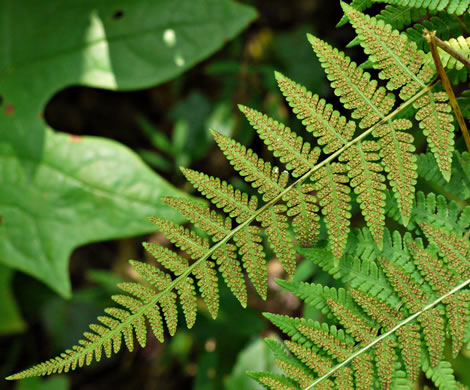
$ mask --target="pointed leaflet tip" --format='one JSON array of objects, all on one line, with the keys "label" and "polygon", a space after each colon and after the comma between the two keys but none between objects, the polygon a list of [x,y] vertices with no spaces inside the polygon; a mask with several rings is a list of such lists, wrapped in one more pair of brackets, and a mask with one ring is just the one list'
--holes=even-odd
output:
[{"label": "pointed leaflet tip", "polygon": [[317,39],[315,36],[309,33],[307,33],[307,38],[311,45],[314,45],[316,43]]},{"label": "pointed leaflet tip", "polygon": [[410,217],[408,216],[403,216],[402,214],[401,218],[402,216],[402,222],[404,227],[408,227],[409,221],[410,223]]},{"label": "pointed leaflet tip", "polygon": [[443,176],[447,183],[448,181],[449,183],[451,176],[451,172],[446,170],[441,170],[441,172]]},{"label": "pointed leaflet tip", "polygon": [[277,81],[280,81],[285,79],[286,77],[281,73],[277,71],[274,71],[274,74]]}]

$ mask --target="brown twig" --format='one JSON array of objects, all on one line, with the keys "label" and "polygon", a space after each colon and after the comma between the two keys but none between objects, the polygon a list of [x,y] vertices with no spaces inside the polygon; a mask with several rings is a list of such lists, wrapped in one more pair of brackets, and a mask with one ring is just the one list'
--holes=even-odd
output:
[{"label": "brown twig", "polygon": [[470,68],[470,60],[468,59],[450,46],[445,42],[438,38],[438,37],[434,36],[434,38],[436,45],[456,59],[464,65],[469,68]]},{"label": "brown twig", "polygon": [[425,29],[423,32],[423,36],[425,37],[428,42],[437,71],[445,90],[446,90],[451,105],[455,113],[458,122],[464,137],[467,147],[467,148],[470,153],[470,135],[467,128],[463,115],[461,111],[449,80],[440,59],[437,49],[437,39],[439,39],[435,37],[435,31],[431,32]]}]

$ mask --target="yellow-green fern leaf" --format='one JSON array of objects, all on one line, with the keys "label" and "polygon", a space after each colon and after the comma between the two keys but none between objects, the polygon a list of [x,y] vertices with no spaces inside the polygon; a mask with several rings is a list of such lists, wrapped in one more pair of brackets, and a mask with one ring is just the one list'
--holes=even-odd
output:
[{"label": "yellow-green fern leaf", "polygon": [[214,241],[215,242],[219,241],[229,234],[232,229],[232,223],[231,218],[227,217],[225,218],[213,210],[211,210],[206,206],[184,199],[168,197],[162,200],[174,208],[194,224],[198,225],[201,229],[211,236]]},{"label": "yellow-green fern leaf", "polygon": [[236,247],[231,244],[225,244],[216,249],[216,250],[212,256],[217,262],[220,271],[227,285],[243,307],[247,307],[247,294],[244,276],[241,269],[240,263],[236,256]]},{"label": "yellow-green fern leaf", "polygon": [[470,278],[470,262],[469,257],[470,247],[468,243],[464,240],[459,239],[458,235],[439,228],[424,221],[420,226],[421,226],[427,238],[437,246],[439,253],[453,271],[464,279]]},{"label": "yellow-green fern leaf", "polygon": [[182,250],[186,251],[191,257],[192,259],[196,260],[202,257],[210,246],[208,241],[202,238],[194,232],[170,221],[169,221],[156,217],[149,218],[170,241]]},{"label": "yellow-green fern leaf", "polygon": [[398,342],[408,375],[412,382],[416,382],[420,371],[421,339],[419,326],[414,323],[410,323],[397,330]]},{"label": "yellow-green fern leaf", "polygon": [[[169,249],[153,243],[144,242],[143,246],[147,252],[151,254],[160,264],[177,275],[182,275],[189,265],[188,260]],[[165,282],[167,276],[161,276],[163,272],[150,265],[144,263],[131,261],[132,266],[142,267],[140,269],[136,269],[143,279],[154,285],[157,289],[160,283],[166,283]],[[163,282],[159,281],[163,279]]]},{"label": "yellow-green fern leaf", "polygon": [[362,318],[351,310],[346,305],[337,302],[331,298],[327,300],[328,305],[337,319],[344,327],[355,339],[364,344],[370,342],[375,337],[377,330],[373,328]]},{"label": "yellow-green fern leaf", "polygon": [[237,222],[242,223],[255,213],[258,205],[258,199],[254,196],[250,196],[237,190],[231,185],[224,181],[190,169],[183,168],[182,171],[189,182],[207,198],[219,208],[226,212],[232,217],[236,218]]},{"label": "yellow-green fern leaf", "polygon": [[295,134],[290,128],[255,110],[244,106],[239,106],[240,110],[244,113],[252,126],[257,132],[259,136],[273,153],[285,165],[287,170],[290,171],[293,177],[300,177],[315,166],[320,154],[319,148],[312,148],[309,142],[304,142],[303,138]]},{"label": "yellow-green fern leaf", "polygon": [[[452,38],[449,40],[444,42],[461,55],[469,61],[470,61],[470,37],[460,36],[456,38]],[[450,69],[454,69],[460,70],[464,68],[465,64],[458,60],[456,58],[445,51],[438,47],[438,51],[440,59],[444,67]],[[431,53],[426,54],[426,63],[432,65],[434,64]]]},{"label": "yellow-green fern leaf", "polygon": [[374,136],[379,139],[380,153],[391,186],[398,204],[404,226],[408,225],[411,216],[411,212],[413,205],[415,186],[417,179],[417,171],[416,156],[412,153],[416,150],[413,144],[413,136],[406,131],[412,127],[411,122],[405,119],[399,119],[380,126],[373,132]]},{"label": "yellow-green fern leaf", "polygon": [[340,259],[344,250],[349,232],[349,228],[351,215],[350,211],[351,207],[350,202],[351,200],[349,195],[350,189],[345,183],[349,181],[346,175],[346,165],[338,163],[325,164],[312,175],[319,200],[322,208],[322,212],[325,216],[325,220],[330,239],[330,246],[335,258]]},{"label": "yellow-green fern leaf", "polygon": [[324,145],[324,152],[329,154],[339,149],[352,139],[356,128],[355,122],[349,121],[337,111],[333,109],[332,104],[327,104],[324,99],[320,99],[318,95],[314,95],[303,86],[296,83],[280,73],[276,72],[276,78],[280,88],[290,106],[292,107],[293,111],[306,127],[308,131],[312,132],[314,136],[318,138],[318,145]]},{"label": "yellow-green fern leaf", "polygon": [[293,356],[286,351],[286,348],[278,342],[272,339],[265,339],[266,344],[267,344],[273,353],[275,360],[276,364],[282,369],[287,376],[299,384],[303,388],[307,387],[311,383],[316,379],[311,375],[310,370],[309,370]]},{"label": "yellow-green fern leaf", "polygon": [[345,108],[352,110],[352,117],[356,119],[360,119],[359,126],[362,128],[368,128],[375,124],[389,113],[394,105],[395,101],[395,96],[387,92],[385,88],[379,87],[376,80],[371,80],[370,74],[357,67],[356,63],[352,61],[341,52],[319,39],[311,35],[308,35],[309,40],[323,67],[334,90],[336,95],[340,96],[340,100]]},{"label": "yellow-green fern leaf", "polygon": [[317,201],[316,197],[312,194],[315,190],[315,186],[311,184],[304,184],[302,185],[298,185],[296,189],[289,191],[283,198],[288,207],[287,214],[289,217],[293,217],[292,224],[297,238],[301,246],[306,247],[310,247],[315,240],[319,232],[319,222],[320,218],[318,214],[319,208],[316,203]]},{"label": "yellow-green fern leaf", "polygon": [[219,299],[218,280],[214,264],[212,261],[207,260],[202,262],[195,267],[193,272],[196,277],[199,281],[197,283],[203,299],[213,319],[217,318],[219,306]]},{"label": "yellow-green fern leaf", "polygon": [[243,145],[217,132],[212,131],[213,136],[221,150],[222,150],[229,161],[245,180],[253,186],[259,193],[263,195],[263,200],[268,201],[273,199],[283,191],[287,184],[289,176],[287,172],[280,172],[279,167],[274,166],[260,158],[250,149],[248,149]]},{"label": "yellow-green fern leaf", "polygon": [[376,356],[375,354],[376,362],[377,372],[381,385],[381,389],[387,390],[391,388],[392,382],[393,381],[394,363],[396,359],[395,347],[396,347],[395,343],[392,339],[388,339],[382,341],[377,344],[376,349]]},{"label": "yellow-green fern leaf", "polygon": [[356,381],[356,390],[370,390],[373,384],[374,372],[372,358],[369,353],[365,353],[355,358],[352,362],[352,366],[354,370]]},{"label": "yellow-green fern leaf", "polygon": [[[343,8],[356,31],[360,42],[367,54],[370,54],[375,67],[381,70],[379,77],[389,80],[387,88],[391,90],[401,88],[400,97],[404,100],[409,99],[420,90],[426,88],[434,76],[434,70],[430,65],[425,63],[425,54],[417,48],[415,43],[409,41],[406,35],[393,29],[382,21],[365,15],[346,4],[342,3]],[[416,116],[426,137],[440,169],[447,182],[450,178],[452,154],[454,149],[453,130],[451,108],[448,102],[448,96],[444,93],[434,93],[429,89],[426,94],[417,100],[413,105],[417,109]]]},{"label": "yellow-green fern leaf", "polygon": [[[332,362],[327,358],[316,353],[309,348],[292,341],[288,340],[284,343],[290,351],[301,361],[309,368],[315,372],[320,376],[325,374],[332,366]],[[326,388],[333,389],[334,387],[332,382],[328,379],[321,383]]]},{"label": "yellow-green fern leaf", "polygon": [[288,229],[287,217],[284,213],[288,208],[284,205],[276,205],[269,208],[259,215],[257,219],[261,222],[262,227],[265,228],[265,231],[271,246],[274,252],[289,275],[293,275],[296,268],[296,254]]},{"label": "yellow-green fern leaf", "polygon": [[259,236],[260,230],[257,226],[251,225],[253,226],[245,226],[234,235],[234,239],[239,249],[239,252],[242,257],[242,262],[244,267],[247,271],[249,279],[250,279],[259,295],[264,299],[266,299],[267,289],[267,270],[265,256],[263,249],[261,236]]},{"label": "yellow-green fern leaf", "polygon": [[385,214],[384,210],[385,204],[385,185],[384,183],[385,179],[382,173],[383,169],[380,163],[380,157],[378,153],[379,149],[379,145],[373,141],[364,141],[352,146],[340,155],[340,160],[347,162],[347,168],[351,185],[357,195],[357,200],[362,210],[364,217],[379,248],[382,248],[383,242],[383,231],[385,224]]},{"label": "yellow-green fern leaf", "polygon": [[[409,309],[413,313],[420,311],[428,302],[428,297],[419,284],[416,282],[398,266],[383,258],[382,265],[389,280],[396,292],[403,300],[405,304]],[[442,317],[438,307],[431,310],[427,311],[419,316],[419,321],[422,327],[425,342],[429,352],[432,364],[435,365],[438,363],[443,351],[443,343],[444,337],[443,333],[444,325]]]},{"label": "yellow-green fern leaf", "polygon": [[317,346],[323,349],[327,353],[336,359],[341,361],[349,357],[353,352],[354,343],[351,341],[346,342],[346,339],[342,340],[335,334],[332,334],[331,329],[321,326],[317,323],[310,324],[312,323],[301,322],[296,327],[298,331]]}]

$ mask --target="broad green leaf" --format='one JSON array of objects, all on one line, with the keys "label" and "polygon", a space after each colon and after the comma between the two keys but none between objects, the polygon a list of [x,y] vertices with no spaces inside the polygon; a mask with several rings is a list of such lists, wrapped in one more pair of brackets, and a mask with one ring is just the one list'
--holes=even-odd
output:
[{"label": "broad green leaf", "polygon": [[[148,220],[149,216],[156,215],[173,220],[182,219],[159,199],[163,196],[182,196],[177,190],[153,172],[128,148],[114,141],[93,137],[76,137],[47,130],[44,155],[41,160],[35,161],[30,158],[18,158],[10,145],[0,143],[0,212],[2,218],[0,226],[0,262],[38,278],[59,294],[70,296],[70,284],[68,276],[68,257],[73,249],[85,243],[147,233],[156,229]],[[28,175],[34,164],[35,175]]]},{"label": "broad green leaf", "polygon": [[46,0],[40,2],[0,0],[0,185],[2,189],[0,196],[0,262],[28,273],[44,282],[63,296],[70,295],[70,283],[67,276],[67,260],[73,248],[88,242],[139,234],[153,230],[145,218],[150,215],[175,218],[159,200],[160,196],[176,195],[176,190],[146,167],[129,150],[113,142],[91,138],[76,138],[50,132],[42,119],[42,110],[52,95],[62,88],[73,85],[84,85],[116,90],[128,90],[152,86],[175,77],[212,53],[233,37],[257,15],[253,9],[230,0],[157,0],[114,1]]},{"label": "broad green leaf", "polygon": [[18,309],[13,295],[11,289],[11,281],[14,271],[10,268],[0,265],[0,335],[22,332],[25,328],[25,324]]},{"label": "broad green leaf", "polygon": [[0,141],[13,143],[17,154],[40,157],[45,140],[44,127],[40,118],[43,108],[52,95],[64,87],[78,84],[116,90],[127,90],[148,87],[174,78],[215,51],[244,28],[257,15],[253,9],[230,0],[157,0],[113,1],[99,0],[93,1],[73,0],[69,1],[49,0],[34,2],[23,0],[0,0],[0,95],[2,103],[0,114]]}]

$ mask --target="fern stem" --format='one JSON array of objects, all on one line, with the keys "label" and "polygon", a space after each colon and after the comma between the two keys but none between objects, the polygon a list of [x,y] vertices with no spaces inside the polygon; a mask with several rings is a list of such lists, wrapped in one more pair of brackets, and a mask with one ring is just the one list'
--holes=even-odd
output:
[{"label": "fern stem", "polygon": [[470,278],[447,293],[443,295],[419,311],[409,317],[398,324],[393,328],[382,335],[378,337],[373,341],[364,347],[357,351],[348,358],[331,369],[331,370],[304,389],[305,390],[309,390],[313,388],[323,380],[329,377],[336,371],[342,367],[346,365],[355,358],[375,345],[379,342],[392,334],[400,328],[405,325],[412,321],[420,315],[435,306],[449,296],[455,293],[470,284]]},{"label": "fern stem", "polygon": [[[333,160],[350,147],[370,134],[379,126],[391,119],[401,111],[425,94],[429,92],[435,85],[436,81],[425,87],[418,93],[400,106],[373,126],[352,140],[347,143],[340,149],[318,164],[313,167],[306,173],[286,188],[278,195],[261,207],[245,221],[232,230],[221,240],[208,249],[204,255],[192,264],[181,274],[177,277],[163,290],[156,294],[154,298],[146,304],[141,306],[139,310],[132,314],[104,336],[95,342],[89,345],[80,352],[61,362],[62,366],[71,361],[76,360],[90,351],[101,345],[116,334],[133,323],[134,319],[143,316],[146,311],[152,307],[163,297],[167,295],[181,282],[188,277],[199,264],[205,261],[219,248],[225,244],[239,232],[252,222],[261,214],[280,200],[290,191],[305,180],[316,171]],[[7,378],[8,380],[19,379],[14,375]]]}]

